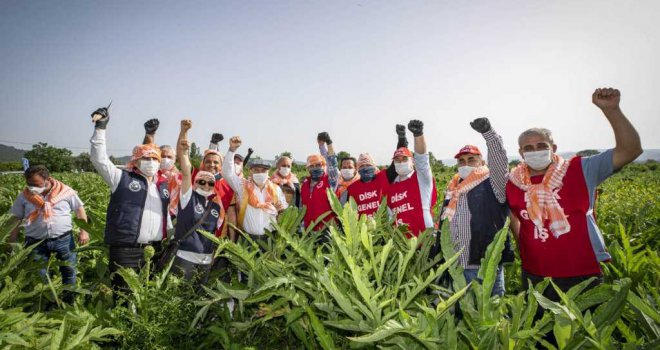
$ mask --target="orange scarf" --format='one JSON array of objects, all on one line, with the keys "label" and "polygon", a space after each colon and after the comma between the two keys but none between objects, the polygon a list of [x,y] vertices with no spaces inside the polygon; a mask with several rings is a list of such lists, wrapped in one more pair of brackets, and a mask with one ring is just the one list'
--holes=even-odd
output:
[{"label": "orange scarf", "polygon": [[41,195],[32,193],[27,187],[23,190],[23,194],[27,201],[29,201],[36,208],[27,216],[27,223],[28,225],[36,220],[39,214],[43,212],[43,220],[47,222],[52,215],[52,207],[61,201],[69,198],[77,193],[72,188],[53,178],[48,179],[52,185],[51,189],[46,196],[46,202]]},{"label": "orange scarf", "polygon": [[277,210],[274,205],[274,199],[277,198],[277,187],[272,185],[267,179],[265,185],[266,191],[263,202],[260,201],[256,194],[256,191],[259,190],[254,181],[250,180],[243,181],[244,191],[247,195],[247,201],[249,205],[255,208],[261,209],[268,213],[273,215],[277,215]]},{"label": "orange scarf", "polygon": [[441,219],[447,219],[451,221],[456,213],[458,201],[461,196],[466,194],[471,190],[484,181],[489,178],[490,173],[488,167],[484,166],[481,166],[472,171],[463,181],[460,181],[460,175],[455,174],[448,186],[445,199],[450,199],[442,214]]},{"label": "orange scarf", "polygon": [[295,189],[295,184],[299,183],[299,180],[296,175],[292,172],[291,171],[287,177],[283,177],[279,172],[280,171],[275,171],[271,177],[270,176],[270,181],[278,185],[279,186],[288,186],[292,189]]},{"label": "orange scarf", "polygon": [[345,191],[346,191],[349,186],[360,179],[359,173],[358,175],[357,172],[353,178],[349,180],[345,180],[341,174],[340,174],[337,188],[336,192],[338,197]]},{"label": "orange scarf", "polygon": [[549,167],[544,175],[542,182],[538,184],[532,184],[530,178],[529,169],[527,165],[523,162],[511,171],[510,176],[510,181],[517,187],[525,192],[525,197],[526,207],[529,217],[538,229],[543,229],[544,221],[549,220],[549,228],[555,238],[570,231],[571,228],[563,209],[557,201],[558,197],[556,194],[563,186],[563,179],[567,171],[570,162],[555,154],[553,157],[553,162]]}]

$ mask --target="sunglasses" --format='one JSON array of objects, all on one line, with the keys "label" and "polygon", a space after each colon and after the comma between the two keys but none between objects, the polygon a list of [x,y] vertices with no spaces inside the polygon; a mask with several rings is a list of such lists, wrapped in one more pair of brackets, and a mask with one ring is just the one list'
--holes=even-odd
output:
[{"label": "sunglasses", "polygon": [[216,181],[199,180],[196,182],[199,186],[200,185],[204,186],[208,184],[210,186],[214,186],[215,182]]}]

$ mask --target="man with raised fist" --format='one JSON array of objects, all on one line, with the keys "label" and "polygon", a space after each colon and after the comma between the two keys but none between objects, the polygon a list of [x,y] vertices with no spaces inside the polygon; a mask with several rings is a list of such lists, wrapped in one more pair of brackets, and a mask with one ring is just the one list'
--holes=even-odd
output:
[{"label": "man with raised fist", "polygon": [[92,113],[92,120],[96,126],[91,141],[91,160],[95,168],[111,190],[110,202],[107,209],[106,224],[104,236],[105,243],[109,246],[109,267],[112,274],[112,286],[121,289],[127,285],[116,272],[121,266],[138,270],[144,265],[144,248],[151,245],[160,250],[161,240],[166,237],[168,228],[172,226],[168,213],[169,194],[166,188],[157,186],[157,173],[160,167],[161,157],[160,149],[155,144],[144,144],[136,146],[126,170],[121,170],[114,165],[107,156],[105,134],[110,115],[107,106]]},{"label": "man with raised fist", "polygon": [[[306,207],[305,217],[303,221],[305,228],[314,227],[313,230],[318,231],[325,229],[328,223],[333,221],[335,216],[331,208],[327,194],[327,190],[336,191],[338,182],[339,171],[337,167],[337,159],[330,136],[327,132],[322,132],[317,135],[317,142],[319,146],[320,154],[315,154],[308,156],[306,167],[310,175],[303,180],[301,188],[302,205]],[[320,218],[327,213],[327,214],[321,221]]]},{"label": "man with raised fist", "polygon": [[[508,213],[505,190],[508,172],[508,161],[501,137],[495,132],[487,118],[478,118],[470,123],[471,127],[485,138],[488,151],[488,166],[484,160],[481,152],[476,146],[470,145],[463,146],[455,156],[458,166],[458,171],[449,182],[444,200],[441,219],[448,219],[452,240],[458,249],[463,249],[459,258],[459,263],[463,269],[464,275],[468,283],[477,277],[481,259],[485,256],[486,248],[493,240],[496,233],[504,227]],[[505,291],[503,266],[499,265],[495,283],[491,294],[502,296]],[[513,258],[508,237],[502,259],[511,262]]]},{"label": "man with raised fist", "polygon": [[429,157],[423,132],[423,122],[419,120],[411,120],[408,124],[408,130],[412,132],[414,137],[414,154],[406,147],[401,147],[396,150],[393,156],[394,166],[397,175],[393,182],[387,186],[385,193],[389,210],[392,216],[395,217],[397,226],[406,226],[405,233],[408,237],[417,236],[426,229],[434,227],[432,211],[434,195],[434,180],[431,170]]},{"label": "man with raised fist", "polygon": [[[541,128],[528,129],[518,136],[519,153],[524,160],[511,171],[506,188],[506,197],[514,219],[513,228],[518,240],[522,265],[523,289],[527,288],[528,280],[535,284],[550,276],[563,292],[589,278],[596,277],[590,288],[602,282],[602,273],[599,263],[612,259],[607,251],[593,214],[596,187],[615,172],[638,157],[642,152],[641,142],[638,133],[620,109],[620,91],[610,88],[603,88],[594,90],[592,101],[602,112],[611,125],[615,138],[615,148],[590,157],[577,156],[566,160],[556,153],[557,147],[550,130]],[[546,296],[556,301],[559,297],[553,288],[546,288]]]}]

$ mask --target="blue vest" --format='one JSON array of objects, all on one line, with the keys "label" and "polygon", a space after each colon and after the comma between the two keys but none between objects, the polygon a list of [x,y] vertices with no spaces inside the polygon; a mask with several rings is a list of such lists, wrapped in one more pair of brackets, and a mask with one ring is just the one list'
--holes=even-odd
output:
[{"label": "blue vest", "polygon": [[175,230],[175,238],[179,239],[185,235],[202,217],[209,204],[211,207],[211,211],[205,220],[196,231],[180,242],[179,249],[197,253],[209,254],[214,252],[215,244],[197,231],[202,230],[214,234],[216,230],[220,212],[220,207],[216,202],[209,201],[205,207],[206,198],[193,191],[191,199],[187,206],[183,208],[179,205],[177,220]]},{"label": "blue vest", "polygon": [[[139,234],[144,207],[148,192],[147,181],[143,176],[133,172],[123,170],[118,187],[111,195],[109,204],[107,209],[105,233],[104,237],[105,243],[111,246],[128,246],[136,244]],[[163,229],[166,230],[166,222],[168,213],[169,195],[165,182],[158,187],[162,205]]]},{"label": "blue vest", "polygon": [[[490,179],[487,179],[481,183],[467,193],[467,197],[468,207],[471,214],[470,227],[471,232],[469,252],[469,264],[474,264],[479,265],[486,252],[487,247],[493,240],[496,233],[504,227],[509,211],[507,203],[500,203],[494,193]],[[513,261],[513,253],[511,250],[509,235],[507,237],[502,255],[502,262],[509,262]],[[447,205],[449,201],[445,200],[443,207]]]}]

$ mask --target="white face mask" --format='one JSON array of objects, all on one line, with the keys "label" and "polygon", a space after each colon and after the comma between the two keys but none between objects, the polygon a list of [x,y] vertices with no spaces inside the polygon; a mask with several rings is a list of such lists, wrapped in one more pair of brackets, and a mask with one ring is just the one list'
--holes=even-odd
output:
[{"label": "white face mask", "polygon": [[531,169],[536,170],[541,170],[545,169],[552,163],[551,152],[550,150],[541,150],[543,151],[524,152],[523,157],[525,162]]},{"label": "white face mask", "polygon": [[402,163],[396,162],[394,163],[395,167],[395,169],[398,175],[403,177],[411,173],[413,169],[412,164],[409,160],[405,162],[400,162]]},{"label": "white face mask", "polygon": [[167,158],[163,158],[160,164],[160,169],[165,171],[170,170],[173,168],[175,162],[173,159]]},{"label": "white face mask", "polygon": [[142,173],[143,174],[148,177],[154,176],[157,172],[160,166],[160,165],[159,161],[155,160],[140,160],[139,163],[138,168]]},{"label": "white face mask", "polygon": [[280,175],[284,176],[284,177],[288,176],[291,172],[291,168],[287,167],[280,167],[279,170]]},{"label": "white face mask", "polygon": [[468,177],[476,168],[477,167],[469,166],[461,166],[459,167],[458,168],[458,173],[461,179],[464,179]]},{"label": "white face mask", "polygon": [[355,175],[355,169],[341,169],[341,174],[344,179],[344,180],[348,180],[352,179]]},{"label": "white face mask", "polygon": [[43,193],[46,189],[46,187],[40,187],[28,186],[28,190],[34,194],[39,194]]},{"label": "white face mask", "polygon": [[264,184],[268,178],[268,174],[266,173],[256,173],[252,175],[253,180],[256,184],[260,186]]},{"label": "white face mask", "polygon": [[207,197],[211,196],[214,192],[213,190],[207,191],[202,189],[198,187],[198,188],[195,189],[195,192],[202,196],[206,198]]}]

